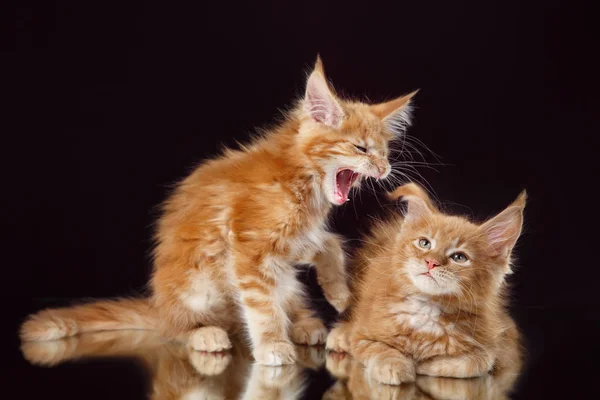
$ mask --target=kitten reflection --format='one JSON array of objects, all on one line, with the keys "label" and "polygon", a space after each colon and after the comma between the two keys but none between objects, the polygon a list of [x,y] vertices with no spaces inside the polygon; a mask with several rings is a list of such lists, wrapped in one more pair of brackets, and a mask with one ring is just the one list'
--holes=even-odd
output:
[{"label": "kitten reflection", "polygon": [[363,366],[346,353],[338,353],[332,352],[326,355],[326,368],[337,381],[324,395],[322,400],[452,400],[456,399],[473,400],[507,400],[516,382],[521,366],[520,354],[510,354],[511,358],[500,364],[493,373],[477,378],[466,379],[444,378],[425,376],[418,376],[415,382],[398,386],[381,384],[368,377]]},{"label": "kitten reflection", "polygon": [[251,373],[246,390],[242,398],[244,400],[265,400],[286,399],[295,400],[301,398],[307,386],[307,381],[305,373],[306,369],[319,370],[325,362],[326,351],[324,347],[314,346],[296,346],[298,357],[297,364],[279,366],[275,367],[253,364]]},{"label": "kitten reflection", "polygon": [[235,340],[233,348],[227,352],[216,353],[198,352],[180,344],[163,342],[159,336],[150,331],[107,331],[83,334],[60,340],[44,342],[27,342],[22,345],[21,349],[25,358],[34,365],[51,367],[62,363],[83,359],[106,357],[132,358],[138,360],[147,369],[152,380],[150,399],[172,399],[300,399],[306,386],[305,369],[318,369],[325,363],[325,352],[323,348],[298,346],[297,350],[300,359],[297,364],[280,367],[267,367],[254,364],[248,348],[239,340]]}]

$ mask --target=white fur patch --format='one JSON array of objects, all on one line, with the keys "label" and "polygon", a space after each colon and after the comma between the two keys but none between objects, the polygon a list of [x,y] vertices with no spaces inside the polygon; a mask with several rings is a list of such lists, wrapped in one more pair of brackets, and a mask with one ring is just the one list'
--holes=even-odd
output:
[{"label": "white fur patch", "polygon": [[330,235],[322,226],[317,226],[292,242],[292,254],[296,253],[299,256],[298,261],[302,263],[310,263],[313,256],[318,252],[322,250],[325,243]]},{"label": "white fur patch", "polygon": [[196,313],[207,313],[213,310],[223,302],[222,295],[216,286],[211,283],[211,279],[209,274],[205,272],[192,272],[190,275],[190,285],[187,291],[180,294],[180,298],[185,305]]},{"label": "white fur patch", "polygon": [[296,270],[291,266],[287,265],[279,270],[275,278],[276,284],[274,294],[274,299],[276,303],[283,306],[286,308],[288,302],[294,298],[302,295],[302,288],[296,276]]},{"label": "white fur patch", "polygon": [[390,305],[389,308],[390,312],[394,313],[396,321],[401,324],[405,324],[417,331],[430,333],[441,336],[445,333],[445,329],[439,321],[441,310],[438,306],[427,299],[423,297],[415,296],[407,297],[403,302]]}]

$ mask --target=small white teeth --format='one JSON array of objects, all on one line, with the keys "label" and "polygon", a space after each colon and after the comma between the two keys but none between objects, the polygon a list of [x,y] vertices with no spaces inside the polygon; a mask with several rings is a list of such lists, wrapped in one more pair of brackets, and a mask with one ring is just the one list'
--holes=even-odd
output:
[{"label": "small white teeth", "polygon": [[347,202],[349,202],[350,201],[349,197],[346,201]]}]

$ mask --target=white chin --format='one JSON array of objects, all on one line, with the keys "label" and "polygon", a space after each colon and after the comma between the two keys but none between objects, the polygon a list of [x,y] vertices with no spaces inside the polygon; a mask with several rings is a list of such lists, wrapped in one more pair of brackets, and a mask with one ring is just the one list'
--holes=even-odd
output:
[{"label": "white chin", "polygon": [[448,294],[452,292],[452,289],[439,284],[439,282],[428,276],[424,275],[419,275],[415,276],[411,275],[412,280],[414,284],[418,289],[424,293],[432,295],[437,295]]}]

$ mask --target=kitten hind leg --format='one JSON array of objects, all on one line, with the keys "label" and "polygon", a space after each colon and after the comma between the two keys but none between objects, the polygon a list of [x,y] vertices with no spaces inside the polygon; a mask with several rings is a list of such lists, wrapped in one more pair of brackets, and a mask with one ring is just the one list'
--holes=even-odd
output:
[{"label": "kitten hind leg", "polygon": [[[214,270],[205,264],[201,270],[188,265],[187,273],[178,274],[174,279],[173,273],[165,268],[157,272],[153,278],[153,283],[155,290],[154,302],[160,316],[160,330],[163,335],[187,344],[196,351],[217,352],[232,348],[227,331],[231,331],[235,325],[235,308],[216,278],[209,271]],[[184,271],[184,265],[171,265],[171,269],[177,266]],[[177,282],[172,281],[176,278]]]},{"label": "kitten hind leg", "polygon": [[[187,310],[183,311],[175,312],[174,317],[180,320],[187,315],[189,323],[185,328],[180,325],[177,328],[179,333],[173,333],[173,324],[165,323],[167,327],[163,327],[163,335],[170,337],[179,342],[187,345],[192,349],[197,351],[212,352],[220,352],[230,349],[232,346],[227,330],[231,330],[231,324],[219,321],[214,316],[209,318],[205,315],[198,315]],[[165,321],[169,320],[165,317]]]},{"label": "kitten hind leg", "polygon": [[454,378],[470,378],[484,375],[492,369],[495,359],[491,353],[483,350],[476,350],[471,353],[453,357],[449,356],[438,356],[421,362],[417,367],[417,373],[421,375]]}]

